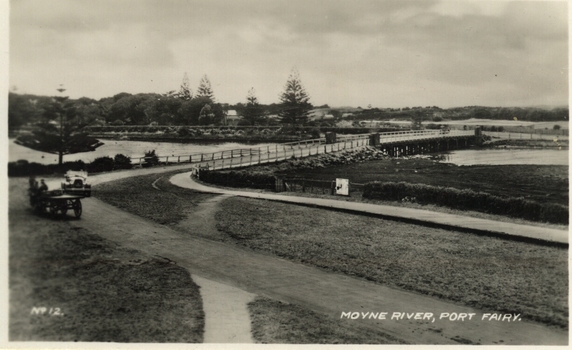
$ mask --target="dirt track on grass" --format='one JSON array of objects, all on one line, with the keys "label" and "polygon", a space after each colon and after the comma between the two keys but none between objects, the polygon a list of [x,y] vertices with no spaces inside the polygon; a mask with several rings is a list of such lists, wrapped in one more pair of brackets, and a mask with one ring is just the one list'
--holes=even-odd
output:
[{"label": "dirt track on grass", "polygon": [[[395,312],[409,313],[432,312],[436,318],[435,322],[424,320],[381,320],[365,319],[347,320],[347,322],[360,322],[363,326],[381,330],[393,336],[414,344],[524,344],[563,345],[568,343],[568,332],[525,322],[482,321],[483,311],[473,309],[439,301],[428,297],[392,289],[359,279],[337,274],[328,273],[317,269],[286,261],[275,257],[180,233],[163,226],[119,210],[94,198],[83,200],[84,214],[81,220],[70,221],[71,225],[88,229],[124,246],[173,260],[194,274],[257,294],[300,305],[339,319],[342,312],[388,312],[388,319]],[[459,321],[439,320],[441,313],[475,313],[472,320]],[[109,174],[111,178],[125,178],[125,174]],[[202,230],[208,229],[208,225],[201,225]],[[195,229],[192,224],[188,227],[191,232]],[[131,176],[142,175],[134,172]],[[493,309],[484,312],[494,313]]]}]

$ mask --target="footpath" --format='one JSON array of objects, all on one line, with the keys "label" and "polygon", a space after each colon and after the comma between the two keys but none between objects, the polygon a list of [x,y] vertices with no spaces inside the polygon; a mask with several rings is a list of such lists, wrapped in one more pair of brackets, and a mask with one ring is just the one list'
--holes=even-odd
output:
[{"label": "footpath", "polygon": [[[564,345],[568,345],[568,332],[522,320],[527,315],[513,316],[512,321],[489,321],[490,317],[483,319],[485,313],[494,314],[496,310],[479,310],[439,300],[419,294],[393,289],[354,277],[333,273],[291,262],[272,256],[184,234],[125,212],[93,198],[84,202],[85,215],[81,220],[70,224],[89,227],[102,236],[124,246],[171,259],[189,271],[192,275],[237,288],[246,292],[296,304],[332,317],[358,323],[371,329],[382,330],[388,334],[415,344]],[[171,178],[172,184],[207,192],[266,199],[320,206],[350,211],[375,210],[381,206],[343,201],[235,191],[204,186],[192,180],[189,173],[180,173]],[[128,177],[191,168],[187,165],[102,174],[91,178],[93,184]],[[452,226],[474,220],[460,216],[456,219],[448,217]],[[387,312],[387,319],[371,318],[371,313]],[[499,232],[497,228],[500,222],[488,222],[488,230]],[[546,228],[532,227],[537,237],[546,233]],[[405,216],[403,208],[383,208],[395,211],[394,215]],[[436,213],[424,212],[426,220],[435,220]],[[418,312],[425,318],[430,312],[434,319],[414,319]],[[399,319],[391,319],[395,312],[406,316]],[[473,314],[471,321],[465,316],[461,320],[458,316]],[[378,212],[372,214],[389,216],[388,212]],[[553,236],[562,238],[562,233],[558,232]],[[423,211],[415,211],[413,217]],[[196,228],[189,226],[190,233]]]},{"label": "footpath", "polygon": [[542,227],[503,222],[451,214],[428,211],[419,209],[355,202],[333,199],[315,198],[233,190],[212,187],[206,186],[195,181],[190,177],[190,173],[180,173],[171,178],[171,183],[177,186],[204,192],[263,199],[328,208],[350,212],[364,213],[382,217],[397,218],[413,222],[430,224],[480,233],[485,233],[499,235],[505,235],[522,238],[568,245],[568,231]]},{"label": "footpath", "polygon": [[[248,293],[243,295],[259,295],[298,305],[346,322],[358,323],[363,327],[380,331],[413,344],[562,345],[568,344],[568,334],[566,330],[557,329],[525,321],[526,315],[511,316],[511,321],[490,321],[485,313],[493,314],[496,310],[480,310],[440,300],[415,293],[394,289],[358,278],[326,271],[286,260],[270,255],[199,237],[192,234],[196,228],[189,225],[187,234],[120,210],[95,198],[91,198],[84,203],[85,214],[81,220],[70,221],[70,225],[83,227],[122,246],[172,260],[190,272],[193,277],[199,276],[204,279],[239,289]],[[387,319],[370,318],[371,313],[387,312]],[[396,312],[403,314],[404,318],[390,319]],[[422,313],[425,319],[414,319],[416,313]],[[208,309],[204,311],[208,318],[213,310]],[[472,320],[467,318],[473,313]],[[407,313],[413,316],[408,319]],[[368,315],[364,318],[362,312]]]}]

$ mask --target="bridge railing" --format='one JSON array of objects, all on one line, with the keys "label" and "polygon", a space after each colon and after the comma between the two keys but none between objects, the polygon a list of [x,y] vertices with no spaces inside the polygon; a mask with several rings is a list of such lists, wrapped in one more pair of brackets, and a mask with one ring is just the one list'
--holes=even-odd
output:
[{"label": "bridge railing", "polygon": [[[324,139],[313,139],[270,146],[228,150],[215,152],[168,156],[157,156],[159,162],[167,164],[180,163],[202,163],[207,162],[218,168],[222,165],[242,166],[249,162],[265,163],[278,161],[294,157],[302,158],[307,156],[353,149],[369,145],[370,134],[363,134],[359,135],[342,135],[335,143],[326,144]],[[380,133],[380,143],[388,143],[397,141],[442,138],[473,135],[473,131],[452,130],[446,133],[440,130],[420,130],[416,131],[405,131]],[[131,157],[132,163],[142,166],[149,161],[151,157]],[[235,157],[241,161],[234,161]]]},{"label": "bridge railing", "polygon": [[536,133],[529,133],[507,132],[498,132],[484,131],[483,133],[492,137],[504,139],[517,140],[521,139],[524,140],[551,140],[556,142],[559,140],[568,140],[570,136],[566,135],[556,135]]},{"label": "bridge railing", "polygon": [[[369,138],[351,138],[348,140],[344,139],[332,144],[325,144],[325,142],[318,142],[318,139],[314,140],[309,140],[295,144],[278,144],[271,146],[260,147],[256,148],[226,150],[216,152],[166,156],[156,156],[159,162],[167,164],[180,163],[192,163],[215,162],[222,164],[235,164],[234,158],[254,160],[262,162],[267,162],[283,160],[292,157],[303,157],[320,154],[352,149],[369,145]],[[153,158],[151,157],[130,157],[132,163],[142,166]]]}]

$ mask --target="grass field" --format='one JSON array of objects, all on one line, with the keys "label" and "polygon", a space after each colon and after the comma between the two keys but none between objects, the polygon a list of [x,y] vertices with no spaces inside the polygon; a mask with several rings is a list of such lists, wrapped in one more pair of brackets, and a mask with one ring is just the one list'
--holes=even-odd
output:
[{"label": "grass field", "polygon": [[[73,227],[67,222],[34,215],[28,205],[26,194],[27,179],[10,179],[9,224],[9,275],[10,309],[9,340],[14,341],[146,342],[177,342],[202,343],[204,327],[204,315],[199,288],[184,269],[161,259],[152,258],[140,252],[123,248],[101,238],[96,234],[80,227]],[[34,314],[33,307],[48,309],[44,314]]]},{"label": "grass field", "polygon": [[256,342],[267,344],[399,344],[398,340],[381,332],[376,332],[369,329],[364,329],[338,319],[333,319],[298,306],[262,297],[256,297],[248,306],[251,315],[252,335]]},{"label": "grass field", "polygon": [[432,296],[493,312],[513,312],[522,313],[526,319],[566,328],[568,323],[568,250],[564,248],[548,247],[496,238],[475,235],[320,209],[266,201],[233,197],[222,202],[222,208],[217,214],[217,227],[240,245],[253,249],[271,253],[284,258],[332,271],[360,277],[383,284]]},{"label": "grass field", "polygon": [[[524,318],[563,328],[568,327],[568,250],[469,234],[319,209],[251,199],[232,198],[221,202],[222,208],[216,215],[217,225],[221,233],[216,239],[276,255],[291,260],[333,271],[361,277],[376,282],[437,297],[494,312],[521,312]],[[96,196],[135,214],[169,225],[176,225],[190,207],[211,196],[172,186],[167,180],[172,174],[140,176],[96,186]],[[124,201],[122,193],[126,189],[134,189],[129,201]],[[165,206],[170,208],[168,215],[157,215]],[[155,183],[161,192],[152,187],[151,183]]]},{"label": "grass field", "polygon": [[522,197],[544,203],[548,202],[568,205],[568,193],[569,187],[567,166],[537,165],[459,166],[452,164],[446,164],[427,159],[418,158],[406,159],[398,159],[394,159],[371,161],[367,162],[313,169],[298,169],[284,172],[285,175],[294,175],[308,179],[331,180],[338,178],[346,178],[355,183],[364,183],[372,181],[416,183],[485,192],[495,195],[509,197]]}]

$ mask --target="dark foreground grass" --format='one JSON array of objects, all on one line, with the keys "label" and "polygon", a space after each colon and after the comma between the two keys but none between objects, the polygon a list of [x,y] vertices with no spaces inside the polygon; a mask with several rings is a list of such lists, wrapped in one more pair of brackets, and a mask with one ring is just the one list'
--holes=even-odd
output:
[{"label": "dark foreground grass", "polygon": [[222,207],[216,216],[218,229],[239,244],[252,249],[268,252],[287,259],[362,278],[402,289],[409,290],[474,307],[487,312],[521,313],[525,319],[563,328],[568,328],[568,249],[544,246],[492,237],[481,236],[320,209],[246,198],[229,198],[221,203]]},{"label": "dark foreground grass", "polygon": [[257,297],[248,304],[251,319],[252,335],[256,342],[267,344],[398,344],[400,341],[379,331],[358,327],[353,324],[322,315],[298,306],[262,297]]},{"label": "dark foreground grass", "polygon": [[[161,259],[152,258],[140,252],[120,247],[80,227],[73,227],[69,222],[53,220],[35,215],[26,207],[25,186],[28,180],[12,179],[10,183],[9,224],[10,231],[9,248],[10,317],[9,324],[9,340],[14,341],[152,342],[202,342],[204,329],[204,315],[199,289],[185,269]],[[33,308],[47,308],[44,314],[34,314]]]}]

